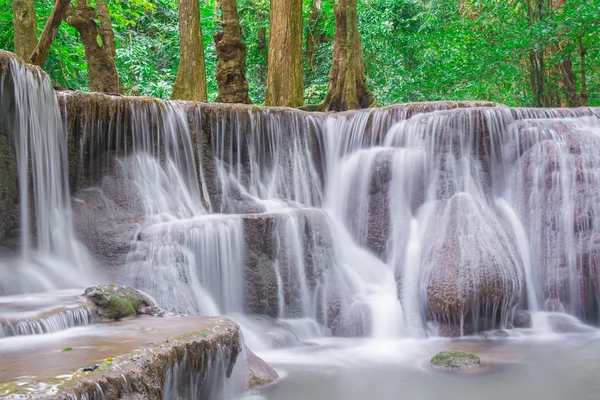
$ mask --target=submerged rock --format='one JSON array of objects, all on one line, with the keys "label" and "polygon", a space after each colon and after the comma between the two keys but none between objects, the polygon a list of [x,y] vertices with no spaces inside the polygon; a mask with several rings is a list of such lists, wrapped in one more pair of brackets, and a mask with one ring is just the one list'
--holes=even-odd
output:
[{"label": "submerged rock", "polygon": [[467,369],[479,367],[481,362],[479,357],[471,353],[460,351],[453,350],[449,351],[442,351],[435,355],[431,360],[431,367],[438,369]]},{"label": "submerged rock", "polygon": [[153,315],[156,316],[164,315],[165,311],[157,307],[151,299],[140,291],[132,288],[114,285],[98,285],[86,289],[83,296],[93,302],[97,307],[96,311],[101,321],[108,321],[134,318],[139,314]]}]

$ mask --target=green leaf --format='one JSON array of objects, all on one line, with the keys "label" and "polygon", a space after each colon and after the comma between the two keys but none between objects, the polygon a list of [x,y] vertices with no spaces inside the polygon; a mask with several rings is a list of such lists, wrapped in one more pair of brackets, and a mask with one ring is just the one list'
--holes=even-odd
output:
[{"label": "green leaf", "polygon": [[70,347],[66,347],[62,349],[63,352],[67,352],[72,351],[72,348]]},{"label": "green leaf", "polygon": [[97,35],[96,39],[99,47],[102,47],[103,43],[102,39],[100,35]]}]

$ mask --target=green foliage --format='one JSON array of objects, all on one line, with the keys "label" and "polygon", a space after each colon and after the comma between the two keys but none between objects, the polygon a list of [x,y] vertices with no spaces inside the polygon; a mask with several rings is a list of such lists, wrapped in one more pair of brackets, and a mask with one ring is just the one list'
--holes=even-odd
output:
[{"label": "green foliage", "polygon": [[[531,87],[529,57],[530,51],[543,52],[546,66],[547,88],[560,91],[558,78],[551,73],[554,66],[570,57],[578,90],[582,90],[578,38],[587,50],[585,64],[590,105],[600,105],[600,0],[569,0],[561,10],[544,9],[543,17],[534,18],[528,8],[534,0],[463,0],[463,9],[459,9],[459,0],[359,0],[358,23],[362,35],[368,83],[380,104],[448,99],[497,101],[513,106],[535,106]],[[178,0],[107,0],[117,43],[116,63],[126,94],[169,98],[176,75],[179,60],[178,15]],[[310,105],[320,102],[326,93],[333,49],[335,25],[334,7],[336,0],[305,0],[303,13],[305,50],[309,35],[316,37],[315,65],[305,65],[305,99]],[[258,104],[263,102],[266,89],[269,27],[269,0],[238,0],[238,10],[247,51],[247,76],[251,98]],[[45,68],[54,82],[64,87],[87,90],[87,69],[83,47],[75,29],[62,23]],[[217,32],[220,16],[214,0],[200,0],[209,100],[215,100],[217,93],[215,74],[217,60],[213,36]],[[11,0],[0,0],[0,48],[12,50],[13,40]],[[40,34],[52,8],[53,0],[35,0]],[[319,9],[315,19],[314,7]]]}]

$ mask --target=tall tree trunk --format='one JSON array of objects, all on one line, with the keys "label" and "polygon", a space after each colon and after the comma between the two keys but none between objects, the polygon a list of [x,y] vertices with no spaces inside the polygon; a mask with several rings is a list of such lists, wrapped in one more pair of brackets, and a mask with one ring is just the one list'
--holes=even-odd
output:
[{"label": "tall tree trunk", "polygon": [[201,29],[199,4],[198,0],[179,0],[180,56],[180,60],[176,80],[174,84],[171,99],[199,101],[207,100],[206,75],[202,34]]},{"label": "tall tree trunk", "polygon": [[328,91],[323,103],[320,108],[332,111],[341,111],[350,109],[365,108],[375,105],[375,98],[367,86],[361,38],[357,23],[357,0],[339,0],[334,9],[336,20],[333,60],[329,76],[329,82]]},{"label": "tall tree trunk", "polygon": [[272,106],[279,106],[298,107],[304,105],[303,88],[304,84],[302,62],[302,0],[270,0],[270,26],[269,45],[267,90],[265,100],[265,105]]},{"label": "tall tree trunk", "polygon": [[15,54],[25,60],[28,60],[36,45],[37,41],[37,22],[35,9],[33,0],[13,0],[13,5],[14,41],[14,50]]},{"label": "tall tree trunk", "polygon": [[221,4],[222,12],[222,31],[215,34],[214,38],[218,59],[216,78],[219,89],[219,94],[216,101],[227,103],[241,103],[250,104],[251,102],[248,93],[248,84],[245,77],[246,69],[246,64],[245,60],[246,52],[246,48],[242,40],[242,34],[237,11],[236,0],[222,0]]},{"label": "tall tree trunk", "polygon": [[580,59],[580,67],[581,89],[580,96],[581,102],[581,106],[589,106],[588,100],[589,96],[587,88],[587,80],[586,73],[585,60],[587,49],[583,46],[582,36],[578,36],[578,47]]},{"label": "tall tree trunk", "polygon": [[30,58],[31,63],[43,67],[47,59],[51,45],[54,40],[61,22],[66,16],[71,0],[57,0],[49,18],[46,23],[39,41],[32,52]]},{"label": "tall tree trunk", "polygon": [[312,0],[311,2],[309,19],[308,24],[308,32],[306,42],[306,65],[310,71],[315,67],[315,57],[321,37],[318,21],[319,23],[319,17],[321,13],[321,0]]},{"label": "tall tree trunk", "polygon": [[559,85],[562,89],[565,100],[561,101],[561,106],[565,105],[571,107],[581,107],[581,102],[579,94],[577,90],[577,82],[574,74],[571,55],[569,53],[563,61],[559,62],[560,76],[560,80]]},{"label": "tall tree trunk", "polygon": [[[88,68],[89,86],[90,90],[99,92],[121,94],[122,90],[114,58],[115,56],[114,34],[110,22],[106,5],[100,0],[96,0],[100,16],[93,7],[88,6],[86,0],[79,0],[77,6],[71,7],[67,14],[66,22],[70,25],[76,28],[80,35],[84,48]],[[99,20],[100,26],[95,22]]]}]

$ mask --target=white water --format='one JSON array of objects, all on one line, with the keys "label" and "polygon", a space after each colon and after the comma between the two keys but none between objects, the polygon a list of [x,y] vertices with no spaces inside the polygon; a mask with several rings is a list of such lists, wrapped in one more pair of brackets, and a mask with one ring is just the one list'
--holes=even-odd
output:
[{"label": "white water", "polygon": [[20,239],[21,257],[10,260],[0,260],[0,294],[46,291],[65,287],[82,286],[98,280],[99,273],[97,267],[85,248],[76,238],[73,224],[68,181],[67,138],[55,93],[49,79],[38,71],[32,71],[11,60],[8,66],[12,73],[0,78],[0,102],[6,107],[3,112],[9,111],[8,104],[14,111],[9,115],[4,115],[5,130],[11,133],[15,148],[20,205]]},{"label": "white water", "polygon": [[[209,156],[199,144],[198,129],[206,115],[185,103],[152,101],[129,103],[129,126],[118,127],[112,154],[92,145],[103,141],[100,123],[86,131],[81,143],[90,143],[90,153],[116,161],[96,189],[135,224],[125,262],[111,277],[149,293],[162,306],[190,314],[231,316],[240,322],[252,347],[264,351],[312,340],[327,344],[325,336],[370,337],[387,344],[400,337],[423,338],[436,333],[437,325],[458,326],[458,333],[510,327],[515,309],[532,311],[535,333],[589,329],[577,319],[598,319],[597,227],[593,219],[599,212],[600,127],[590,112],[513,110],[505,108],[444,110],[441,104],[324,115],[287,110],[217,110],[213,114]],[[97,266],[75,236],[68,181],[67,136],[54,93],[46,79],[13,64],[13,81],[2,82],[2,96],[13,96],[14,111],[8,128],[14,135],[22,209],[34,211],[21,213],[22,256],[2,263],[2,293],[42,291],[97,282]],[[50,327],[28,325],[15,331],[37,333],[67,328],[86,319],[59,316],[60,323],[43,322]],[[172,382],[190,378],[182,365],[173,367]],[[15,328],[4,325],[1,335],[11,335]],[[174,384],[171,395],[180,397]]]}]

